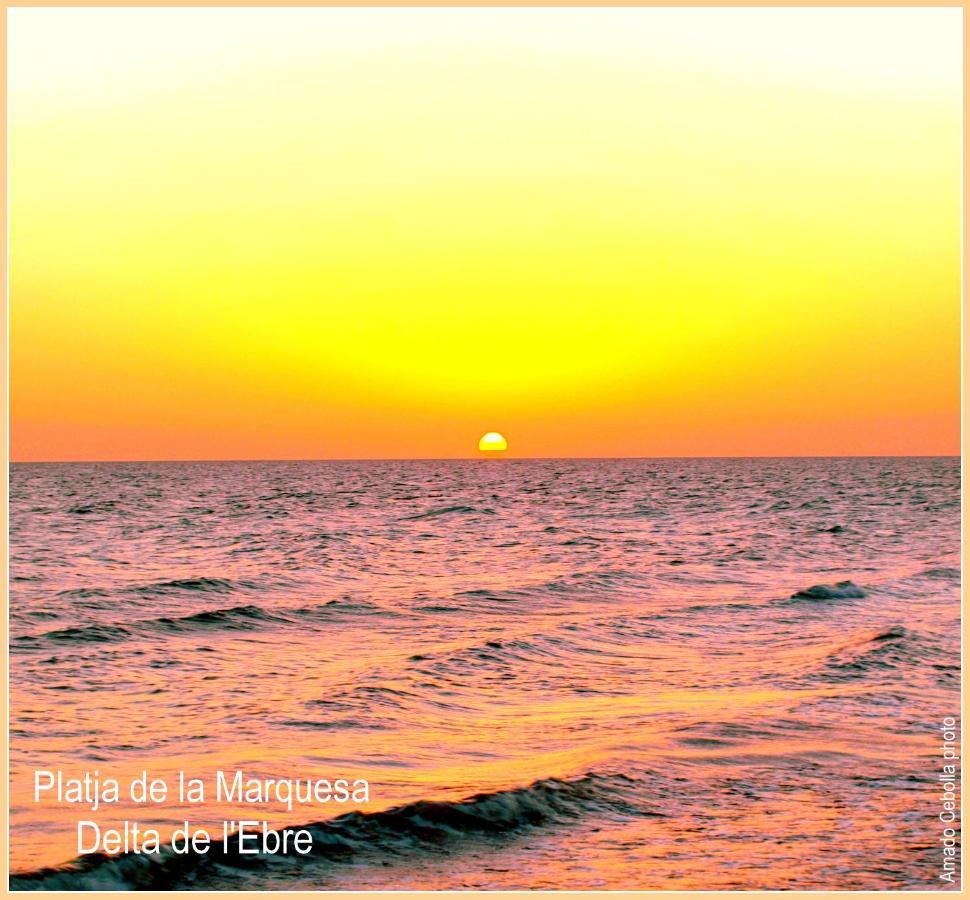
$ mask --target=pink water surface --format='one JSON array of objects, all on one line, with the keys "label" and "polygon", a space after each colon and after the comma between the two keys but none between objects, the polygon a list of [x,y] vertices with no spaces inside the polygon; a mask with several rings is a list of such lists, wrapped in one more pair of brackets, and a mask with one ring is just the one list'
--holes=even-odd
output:
[{"label": "pink water surface", "polygon": [[[14,465],[11,476],[11,860],[18,887],[418,888],[947,888],[940,880],[940,724],[959,711],[959,461],[953,458],[553,460]],[[128,779],[144,770],[166,779],[238,769],[263,777],[368,779],[369,803],[304,807],[119,803],[96,813],[32,797],[34,769]],[[274,827],[313,823],[314,855],[265,858],[244,866],[229,858],[73,860],[77,819],[150,822],[166,836],[185,819],[214,828],[242,817],[267,819]]]}]

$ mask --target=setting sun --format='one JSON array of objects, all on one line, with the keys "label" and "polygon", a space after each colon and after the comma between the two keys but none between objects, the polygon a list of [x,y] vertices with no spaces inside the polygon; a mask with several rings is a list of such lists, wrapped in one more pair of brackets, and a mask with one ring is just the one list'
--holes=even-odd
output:
[{"label": "setting sun", "polygon": [[491,453],[500,452],[507,450],[508,446],[507,440],[500,433],[494,432],[488,432],[480,438],[478,446],[480,451]]}]

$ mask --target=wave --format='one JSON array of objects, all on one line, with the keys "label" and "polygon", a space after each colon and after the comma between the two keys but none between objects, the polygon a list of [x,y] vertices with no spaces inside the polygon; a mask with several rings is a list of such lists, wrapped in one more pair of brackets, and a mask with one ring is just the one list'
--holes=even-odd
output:
[{"label": "wave", "polygon": [[494,511],[490,509],[484,509],[480,511],[473,507],[465,505],[456,505],[452,506],[431,509],[425,512],[409,516],[403,517],[402,521],[417,520],[455,514],[466,514],[482,512],[488,514],[494,514]]},{"label": "wave", "polygon": [[918,637],[902,626],[894,626],[861,636],[832,650],[825,659],[826,670],[823,676],[828,680],[842,681],[863,676],[873,671],[893,669],[911,662],[918,656],[914,645],[918,642]]},{"label": "wave", "polygon": [[202,611],[177,618],[161,617],[145,624],[172,630],[192,630],[198,627],[215,626],[228,629],[251,628],[253,623],[279,621],[277,617],[257,605],[242,605],[233,607]]},{"label": "wave", "polygon": [[480,794],[458,801],[423,800],[382,811],[368,813],[351,812],[330,820],[302,826],[289,826],[278,831],[308,830],[314,839],[311,853],[306,856],[295,854],[242,855],[217,843],[207,854],[177,854],[167,845],[156,855],[126,854],[112,857],[102,854],[88,854],[60,867],[50,867],[31,872],[10,875],[10,890],[171,890],[206,887],[216,881],[223,883],[242,880],[244,873],[279,858],[301,862],[324,860],[332,864],[351,862],[363,853],[381,858],[403,854],[440,853],[442,846],[480,838],[510,836],[532,829],[564,824],[594,815],[663,816],[643,803],[636,791],[641,782],[624,774],[601,775],[589,773],[574,780],[551,778],[539,780],[527,786]]},{"label": "wave", "polygon": [[41,641],[108,642],[123,640],[131,636],[131,631],[121,625],[93,625],[53,630],[37,635],[18,636],[15,640],[24,644]]},{"label": "wave", "polygon": [[954,580],[959,581],[961,577],[961,573],[960,569],[947,567],[933,568],[922,571],[920,575],[925,578],[945,580]]},{"label": "wave", "polygon": [[791,595],[790,600],[824,600],[847,599],[860,599],[866,597],[865,591],[849,579],[833,585],[819,584],[797,592]]},{"label": "wave", "polygon": [[579,679],[575,671],[574,661],[581,658],[586,666],[615,666],[619,660],[636,658],[636,644],[650,631],[621,619],[593,621],[582,626],[572,625],[550,631],[539,631],[511,637],[490,639],[439,652],[428,651],[412,656],[410,660],[419,664],[414,671],[433,683],[442,678],[464,679],[473,673],[480,676],[485,672],[512,673],[531,672],[534,678],[559,680],[561,689],[565,689],[564,676],[571,671],[569,682],[586,683],[586,679]]},{"label": "wave", "polygon": [[229,579],[214,577],[195,577],[193,578],[175,579],[129,588],[128,592],[151,595],[178,592],[228,593],[240,588],[250,588],[255,587],[254,583],[246,581],[235,582]]},{"label": "wave", "polygon": [[242,579],[237,580],[217,577],[200,576],[198,577],[182,578],[117,588],[97,587],[85,587],[68,589],[58,592],[58,596],[69,599],[109,598],[121,595],[135,595],[143,597],[162,596],[185,594],[226,594],[234,592],[258,589],[261,585],[253,581]]},{"label": "wave", "polygon": [[119,507],[118,501],[110,500],[105,500],[84,504],[77,504],[67,509],[68,514],[83,515],[102,512],[110,512]]},{"label": "wave", "polygon": [[270,625],[284,625],[305,624],[309,620],[324,620],[335,615],[396,615],[378,606],[361,601],[331,600],[324,604],[314,606],[269,610],[253,604],[205,610],[179,617],[161,617],[122,624],[98,624],[53,630],[34,635],[24,635],[15,639],[21,648],[52,642],[114,642],[127,640],[135,637],[152,636],[161,637],[174,634],[213,630],[232,631],[247,631]]}]

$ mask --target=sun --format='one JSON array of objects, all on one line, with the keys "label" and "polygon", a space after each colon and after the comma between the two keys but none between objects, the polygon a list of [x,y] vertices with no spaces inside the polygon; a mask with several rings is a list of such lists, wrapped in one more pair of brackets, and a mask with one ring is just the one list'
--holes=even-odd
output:
[{"label": "sun", "polygon": [[479,450],[490,455],[500,453],[508,449],[508,443],[504,436],[497,432],[488,432],[481,437],[478,444]]}]

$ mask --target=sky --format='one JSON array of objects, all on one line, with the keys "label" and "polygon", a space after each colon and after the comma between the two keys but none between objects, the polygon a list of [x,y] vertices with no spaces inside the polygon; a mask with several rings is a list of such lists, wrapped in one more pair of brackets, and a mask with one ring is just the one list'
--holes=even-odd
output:
[{"label": "sky", "polygon": [[295,9],[16,9],[9,10],[10,440],[13,460],[420,458],[475,456],[483,432],[504,433],[511,457],[958,454],[960,450],[961,11],[957,9]]}]

